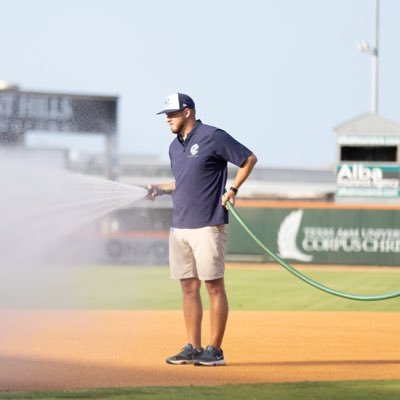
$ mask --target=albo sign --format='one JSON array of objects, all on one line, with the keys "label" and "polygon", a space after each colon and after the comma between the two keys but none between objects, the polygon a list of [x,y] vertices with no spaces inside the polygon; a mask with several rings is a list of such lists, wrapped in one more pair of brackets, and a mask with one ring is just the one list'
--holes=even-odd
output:
[{"label": "albo sign", "polygon": [[354,163],[352,164],[341,164],[337,166],[337,177],[336,181],[337,185],[336,194],[337,197],[384,197],[388,198],[399,197],[400,193],[400,166],[384,165],[379,166]]}]

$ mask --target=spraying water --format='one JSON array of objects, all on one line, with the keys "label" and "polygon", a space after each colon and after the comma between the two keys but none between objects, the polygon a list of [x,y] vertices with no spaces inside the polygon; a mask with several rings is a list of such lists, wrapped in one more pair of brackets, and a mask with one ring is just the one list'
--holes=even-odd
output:
[{"label": "spraying water", "polygon": [[0,151],[0,308],[1,306],[1,296],[6,293],[10,296],[20,296],[23,291],[26,297],[28,292],[34,291],[35,286],[41,288],[62,278],[56,266],[71,259],[71,250],[68,246],[69,239],[83,229],[101,217],[115,210],[129,206],[147,194],[145,189],[97,178],[71,173],[52,163],[47,163],[40,157],[26,151]]}]

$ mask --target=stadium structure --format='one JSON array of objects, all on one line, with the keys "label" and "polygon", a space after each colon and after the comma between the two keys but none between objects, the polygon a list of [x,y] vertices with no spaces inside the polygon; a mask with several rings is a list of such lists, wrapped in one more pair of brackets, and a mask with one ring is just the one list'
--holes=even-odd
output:
[{"label": "stadium structure", "polygon": [[[269,244],[272,250],[291,262],[314,264],[398,265],[400,250],[400,125],[384,118],[375,112],[369,112],[338,125],[334,130],[337,136],[337,157],[335,165],[321,169],[257,167],[240,190],[237,209],[252,226],[263,242]],[[86,174],[105,177],[145,188],[148,183],[172,181],[170,164],[152,156],[129,154],[118,155],[116,148],[118,97],[20,91],[14,84],[0,90],[0,142],[3,146],[21,149],[32,152],[53,152],[53,157],[58,153],[66,169]],[[87,261],[133,264],[148,262],[168,263],[168,233],[171,223],[172,204],[170,196],[162,196],[157,202],[139,201],[127,209],[118,210],[99,221],[96,236],[88,239],[83,252],[90,255],[90,246],[104,249],[101,259]],[[80,154],[70,149],[28,149],[25,144],[26,132],[45,131],[55,135],[64,132],[104,135],[106,144],[104,154]],[[269,261],[268,257],[243,233],[241,227],[232,220],[229,226],[228,256],[235,260]],[[229,169],[228,180],[233,178],[236,168]]]}]

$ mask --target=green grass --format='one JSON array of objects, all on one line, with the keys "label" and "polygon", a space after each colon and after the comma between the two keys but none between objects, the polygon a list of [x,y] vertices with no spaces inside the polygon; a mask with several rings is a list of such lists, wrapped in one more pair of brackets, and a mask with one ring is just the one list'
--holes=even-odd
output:
[{"label": "green grass", "polygon": [[[400,298],[374,302],[357,301],[345,299],[328,294],[307,284],[283,269],[265,270],[232,270],[227,272],[227,281],[232,309],[251,310],[323,311],[400,311]],[[400,271],[381,271],[373,270],[369,271],[361,270],[352,271],[318,270],[303,271],[309,277],[329,287],[357,294],[376,294],[400,290]]]},{"label": "green grass", "polygon": [[201,399],[216,400],[241,400],[245,399],[252,400],[286,400],[290,399],[303,400],[383,400],[397,400],[400,395],[400,381],[344,381],[340,382],[317,382],[285,383],[242,385],[228,385],[213,387],[164,387],[108,389],[57,392],[5,393],[0,393],[0,399],[38,399],[42,400],[67,399],[125,400],[131,399],[140,400],[165,400],[169,399],[180,400],[185,400],[189,398],[193,400]]},{"label": "green grass", "polygon": [[[30,284],[28,291],[24,289],[22,294],[17,293],[4,282],[0,282],[1,308],[61,308],[106,309],[177,310],[181,309],[181,299],[179,283],[170,279],[168,267],[145,267],[97,266],[95,267],[76,267],[57,272],[57,276],[44,280],[42,284],[36,285]],[[327,294],[310,286],[283,269],[267,269],[246,268],[242,269],[227,269],[226,274],[226,284],[231,310],[343,311],[400,311],[400,298],[371,302],[348,300]],[[375,294],[400,290],[400,270],[326,270],[321,269],[305,271],[308,276],[330,287],[359,294]],[[204,286],[202,290],[205,307],[209,307]]]}]

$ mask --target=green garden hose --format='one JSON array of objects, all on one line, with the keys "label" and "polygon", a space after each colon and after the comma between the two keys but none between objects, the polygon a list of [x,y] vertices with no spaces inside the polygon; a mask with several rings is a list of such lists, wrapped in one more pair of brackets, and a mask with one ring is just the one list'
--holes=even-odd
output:
[{"label": "green garden hose", "polygon": [[360,295],[348,293],[330,288],[317,282],[298,271],[266,247],[255,235],[242,219],[235,209],[229,201],[226,203],[228,209],[234,216],[238,222],[255,242],[275,261],[298,278],[316,288],[333,295],[352,300],[367,301],[375,301],[391,299],[400,296],[400,291],[391,292],[378,295]]}]

